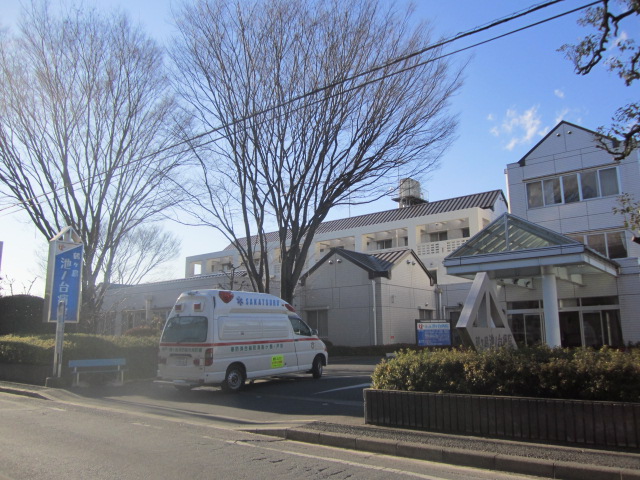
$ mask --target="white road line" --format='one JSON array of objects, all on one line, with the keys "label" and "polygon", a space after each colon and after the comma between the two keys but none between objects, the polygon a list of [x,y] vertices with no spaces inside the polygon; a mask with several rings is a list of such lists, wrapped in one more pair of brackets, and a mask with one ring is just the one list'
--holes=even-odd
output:
[{"label": "white road line", "polygon": [[317,392],[313,395],[318,395],[328,393],[352,389],[361,388],[366,388],[371,386],[371,383],[366,383],[364,384],[356,385],[339,388],[324,391],[318,392]]}]

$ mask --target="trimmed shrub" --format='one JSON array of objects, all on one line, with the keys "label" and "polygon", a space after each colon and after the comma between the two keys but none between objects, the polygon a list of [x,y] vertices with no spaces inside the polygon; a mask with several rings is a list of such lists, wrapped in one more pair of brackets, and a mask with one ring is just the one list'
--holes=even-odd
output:
[{"label": "trimmed shrub", "polygon": [[155,337],[158,342],[160,337],[161,332],[156,328],[148,326],[141,326],[139,327],[135,327],[128,330],[123,333],[124,336],[147,337]]},{"label": "trimmed shrub", "polygon": [[551,349],[547,347],[516,349],[507,348],[487,350],[479,352],[468,350],[444,350],[424,351],[402,350],[397,353],[395,358],[384,360],[376,368],[372,376],[373,388],[379,389],[493,395],[640,402],[640,349],[624,352],[605,347],[600,350],[586,349]]},{"label": "trimmed shrub", "polygon": [[40,297],[28,295],[11,295],[13,296],[0,297],[0,335],[20,333],[51,333],[55,332],[55,324],[43,322],[43,311],[44,299]]},{"label": "trimmed shrub", "polygon": [[[107,358],[118,358],[123,357],[127,359],[127,378],[152,378],[156,376],[158,347],[158,336],[104,336],[85,334],[65,334],[63,350],[63,360],[65,367],[69,360],[80,359]],[[55,345],[55,335],[10,335],[0,337],[0,363],[36,365],[53,365]]]}]

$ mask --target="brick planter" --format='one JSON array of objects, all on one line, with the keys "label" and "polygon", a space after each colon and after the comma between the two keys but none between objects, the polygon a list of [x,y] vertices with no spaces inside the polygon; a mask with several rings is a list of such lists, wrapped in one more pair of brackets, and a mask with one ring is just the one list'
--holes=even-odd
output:
[{"label": "brick planter", "polygon": [[365,411],[365,424],[415,429],[445,433],[484,436],[520,440],[528,440],[582,445],[586,446],[640,448],[640,403],[609,402],[513,397],[431,393],[364,389]]}]

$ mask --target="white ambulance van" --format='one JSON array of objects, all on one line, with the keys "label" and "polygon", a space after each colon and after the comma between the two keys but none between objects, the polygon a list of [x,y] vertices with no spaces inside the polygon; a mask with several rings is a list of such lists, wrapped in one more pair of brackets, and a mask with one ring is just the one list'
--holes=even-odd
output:
[{"label": "white ambulance van", "polygon": [[240,291],[199,290],[181,293],[165,324],[159,346],[159,358],[158,375],[160,382],[170,382],[178,389],[187,389],[205,385],[221,385],[224,390],[234,392],[239,390],[247,380],[294,372],[309,372],[316,378],[320,378],[328,361],[327,347],[295,312],[292,306],[274,295]]}]

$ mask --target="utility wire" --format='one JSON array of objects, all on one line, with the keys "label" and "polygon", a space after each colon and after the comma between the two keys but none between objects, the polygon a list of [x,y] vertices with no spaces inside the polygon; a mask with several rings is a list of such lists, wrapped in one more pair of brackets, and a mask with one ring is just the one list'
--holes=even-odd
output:
[{"label": "utility wire", "polygon": [[[191,143],[230,127],[243,123],[256,117],[270,113],[291,104],[334,88],[338,86],[376,72],[418,56],[430,51],[509,22],[557,4],[566,0],[551,0],[514,13],[510,15],[490,22],[486,24],[458,34],[405,55],[401,56],[362,72],[301,94],[274,105],[249,114],[245,116],[140,157],[125,163],[119,168],[123,168],[174,149],[182,145],[189,145],[187,149],[176,153],[181,154],[217,141],[222,140],[224,135],[195,145]],[[332,95],[331,97],[344,94],[383,80],[404,72],[453,55],[543,24],[599,4],[603,0],[598,0],[590,3],[522,27],[494,37],[442,55],[366,81]],[[68,187],[61,187],[57,190],[51,191],[5,207],[0,209],[0,213],[17,207],[17,210],[0,214],[0,216],[10,215],[21,210],[23,204],[34,202],[38,199]],[[300,106],[296,110],[306,108],[327,100],[323,98]],[[107,172],[94,174],[92,178],[98,178]],[[79,180],[70,184],[72,186],[81,182]]]}]

